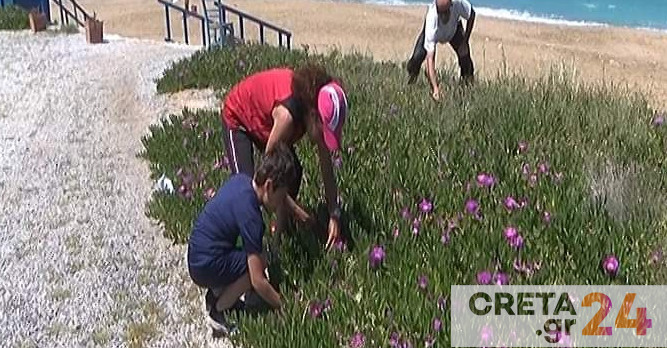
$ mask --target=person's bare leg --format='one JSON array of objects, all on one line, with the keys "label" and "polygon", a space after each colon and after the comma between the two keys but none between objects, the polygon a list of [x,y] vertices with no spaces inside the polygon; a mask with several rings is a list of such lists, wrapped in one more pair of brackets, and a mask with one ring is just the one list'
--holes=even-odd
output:
[{"label": "person's bare leg", "polygon": [[252,288],[249,275],[246,271],[246,273],[234,282],[228,286],[224,288],[218,299],[216,303],[216,311],[223,311],[232,307],[239,297]]}]

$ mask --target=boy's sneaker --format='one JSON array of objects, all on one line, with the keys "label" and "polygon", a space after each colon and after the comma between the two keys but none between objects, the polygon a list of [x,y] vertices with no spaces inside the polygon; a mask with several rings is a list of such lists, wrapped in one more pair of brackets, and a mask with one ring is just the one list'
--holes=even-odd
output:
[{"label": "boy's sneaker", "polygon": [[209,324],[213,330],[213,337],[232,336],[238,333],[238,327],[234,324],[227,321],[226,315],[227,311],[223,312],[220,312],[214,309],[213,307],[209,313],[208,320]]},{"label": "boy's sneaker", "polygon": [[212,289],[207,289],[207,291],[205,295],[204,301],[205,313],[209,313],[214,306],[217,299],[215,295],[214,294]]}]

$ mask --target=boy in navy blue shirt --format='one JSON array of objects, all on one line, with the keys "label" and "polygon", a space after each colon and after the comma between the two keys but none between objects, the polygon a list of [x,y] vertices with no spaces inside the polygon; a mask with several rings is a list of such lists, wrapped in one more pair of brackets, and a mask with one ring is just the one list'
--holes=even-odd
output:
[{"label": "boy in navy blue shirt", "polygon": [[[277,309],[281,307],[281,299],[278,293],[270,284],[265,276],[266,258],[263,252],[262,243],[264,228],[261,206],[275,211],[286,199],[289,184],[296,174],[292,152],[285,144],[281,143],[273,149],[265,154],[255,173],[253,178],[241,173],[232,175],[211,200],[206,205],[198,217],[189,241],[188,250],[188,265],[190,275],[195,284],[208,289],[205,298],[210,324],[216,334],[229,334],[231,330],[225,319],[225,314],[232,310],[240,296],[252,289],[269,305]],[[236,241],[240,235],[242,242],[242,248],[236,248]]]}]

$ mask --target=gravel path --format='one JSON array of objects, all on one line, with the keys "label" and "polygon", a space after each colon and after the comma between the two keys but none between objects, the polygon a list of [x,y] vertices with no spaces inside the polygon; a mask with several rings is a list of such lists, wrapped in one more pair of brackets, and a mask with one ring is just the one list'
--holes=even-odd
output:
[{"label": "gravel path", "polygon": [[167,99],[155,95],[154,79],[174,60],[192,54],[194,48],[112,37],[104,45],[87,45],[83,34],[65,35],[0,32],[0,224],[0,346],[70,347],[87,346],[135,347],[144,346],[174,347],[231,346],[226,342],[212,339],[204,321],[198,289],[191,285],[184,262],[184,246],[174,246],[162,236],[162,231],[144,216],[144,207],[152,189],[147,164],[135,156],[141,149],[140,138],[150,124],[169,111]]}]

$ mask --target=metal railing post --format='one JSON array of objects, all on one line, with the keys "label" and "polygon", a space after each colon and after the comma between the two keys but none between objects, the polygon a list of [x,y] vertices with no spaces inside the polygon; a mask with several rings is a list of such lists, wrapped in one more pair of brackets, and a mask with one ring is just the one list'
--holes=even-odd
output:
[{"label": "metal railing post", "polygon": [[262,23],[259,24],[260,43],[263,44],[264,44],[264,24]]},{"label": "metal railing post", "polygon": [[243,41],[245,38],[244,21],[244,17],[240,15],[239,16],[239,23],[240,37]]},{"label": "metal railing post", "polygon": [[188,32],[187,21],[187,14],[184,10],[183,13],[183,24],[184,36],[185,44],[189,44]]},{"label": "metal railing post", "polygon": [[165,41],[170,42],[172,41],[171,36],[170,20],[169,9],[167,5],[165,5],[165,12],[166,24],[167,36],[165,39]]}]

